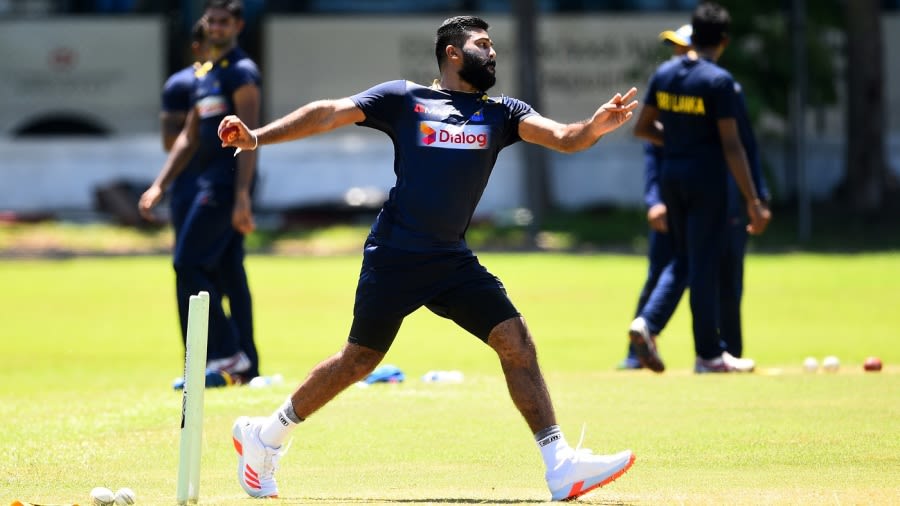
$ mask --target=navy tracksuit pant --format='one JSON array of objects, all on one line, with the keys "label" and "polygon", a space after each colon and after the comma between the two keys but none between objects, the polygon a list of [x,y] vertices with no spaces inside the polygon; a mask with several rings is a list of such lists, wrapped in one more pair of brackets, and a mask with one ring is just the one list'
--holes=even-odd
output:
[{"label": "navy tracksuit pant", "polygon": [[[725,343],[726,351],[736,357],[741,357],[743,352],[741,309],[743,282],[743,266],[747,241],[746,223],[741,219],[733,216],[729,223],[726,241],[720,265],[720,336]],[[639,297],[635,316],[639,316],[657,285],[665,296],[660,296],[661,304],[658,313],[661,320],[660,329],[665,327],[676,309],[685,288],[684,283],[673,285],[677,281],[670,271],[664,276],[666,269],[674,254],[671,235],[651,230],[648,239],[648,275]],[[630,344],[627,356],[636,360],[636,353]]]},{"label": "navy tracksuit pant", "polygon": [[[172,221],[176,236],[173,264],[176,274],[176,292],[183,339],[186,339],[189,296],[204,290],[210,293],[210,306],[208,359],[228,357],[243,349],[253,365],[248,375],[258,375],[258,358],[253,337],[252,302],[244,266],[244,236],[236,231],[231,225],[234,191],[231,186],[210,186],[200,187],[186,182],[173,192],[171,205]],[[223,296],[228,296],[231,317],[225,314],[222,302]]]},{"label": "navy tracksuit pant", "polygon": [[732,215],[729,219],[726,238],[720,266],[720,335],[725,343],[726,351],[736,357],[741,357],[743,353],[743,346],[741,312],[741,306],[743,287],[744,259],[748,237],[746,229],[746,222],[741,217]]},{"label": "navy tracksuit pant", "polygon": [[696,355],[707,360],[721,355],[725,348],[719,334],[720,318],[720,262],[725,243],[727,209],[724,173],[712,181],[669,174],[664,170],[660,182],[661,195],[667,206],[668,225],[673,247],[673,257],[660,276],[658,289],[654,289],[640,313],[645,318],[652,333],[659,333],[670,318],[684,285],[690,288],[690,303],[693,319],[693,330]]}]

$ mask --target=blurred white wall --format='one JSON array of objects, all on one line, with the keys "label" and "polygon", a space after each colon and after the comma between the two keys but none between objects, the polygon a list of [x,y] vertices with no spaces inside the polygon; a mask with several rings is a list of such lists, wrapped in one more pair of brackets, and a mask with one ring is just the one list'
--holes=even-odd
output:
[{"label": "blurred white wall", "polygon": [[0,20],[0,134],[9,135],[42,118],[58,115],[82,117],[105,130],[120,133],[148,132],[157,128],[161,85],[163,81],[164,33],[162,19],[154,17],[132,18],[78,17],[7,19]]},{"label": "blurred white wall", "polygon": [[[25,211],[91,208],[94,187],[116,180],[152,181],[165,159],[156,133],[163,50],[161,22],[155,19],[81,19],[77,22],[56,19],[0,22],[0,133],[0,196],[0,210]],[[437,73],[432,41],[436,18],[415,16],[399,18],[373,17],[278,17],[265,24],[264,108],[270,121],[313,99],[347,96],[389,79],[406,78],[427,84]],[[682,15],[545,16],[539,22],[543,99],[540,113],[565,122],[588,118],[598,105],[615,93],[636,85],[642,94],[658,48],[657,33],[684,23]],[[350,187],[375,188],[386,192],[393,183],[393,148],[385,135],[367,128],[349,127],[335,133],[262,149],[259,205],[271,209],[340,201]],[[598,205],[642,205],[643,154],[628,125],[586,151],[571,155],[549,153],[551,194],[562,208],[574,209]],[[844,157],[842,107],[828,111],[826,129],[812,129],[808,140],[809,186],[813,197],[826,197],[842,178]],[[109,138],[12,138],[9,131],[51,109],[81,113],[102,119],[115,133]],[[521,152],[515,145],[502,153],[478,211],[483,216],[526,205]],[[900,174],[900,15],[884,15],[889,135],[887,151],[893,167]],[[498,84],[492,92],[517,96],[513,78],[517,75],[511,18],[492,15],[492,34],[498,54]],[[790,187],[782,145],[763,142],[763,156],[773,170],[775,187]],[[82,86],[89,75],[111,76],[107,87]],[[72,48],[74,60],[69,59],[59,48]]]}]

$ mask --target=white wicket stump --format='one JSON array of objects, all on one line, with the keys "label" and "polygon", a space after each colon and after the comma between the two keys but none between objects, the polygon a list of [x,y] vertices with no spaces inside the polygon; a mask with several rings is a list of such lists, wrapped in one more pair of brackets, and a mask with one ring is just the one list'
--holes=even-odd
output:
[{"label": "white wicket stump", "polygon": [[204,397],[209,315],[209,292],[202,291],[197,295],[190,296],[187,332],[181,424],[180,446],[176,497],[179,505],[191,503],[196,504],[199,500],[200,463],[203,420],[203,401]]}]

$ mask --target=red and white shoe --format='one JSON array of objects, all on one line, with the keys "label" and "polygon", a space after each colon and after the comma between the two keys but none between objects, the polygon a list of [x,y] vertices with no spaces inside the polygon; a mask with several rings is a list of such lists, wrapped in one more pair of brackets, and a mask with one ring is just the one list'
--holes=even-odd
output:
[{"label": "red and white shoe", "polygon": [[593,490],[610,483],[626,472],[634,464],[635,456],[630,449],[611,455],[594,455],[589,449],[581,448],[571,449],[571,454],[560,461],[554,469],[546,471],[546,479],[553,501],[565,501],[572,500]]},{"label": "red and white shoe", "polygon": [[235,449],[239,455],[238,464],[238,482],[249,496],[259,498],[278,498],[277,484],[274,476],[281,454],[281,448],[271,448],[264,445],[259,437],[260,429],[265,418],[261,417],[252,418],[244,416],[237,418],[233,426],[233,441]]}]

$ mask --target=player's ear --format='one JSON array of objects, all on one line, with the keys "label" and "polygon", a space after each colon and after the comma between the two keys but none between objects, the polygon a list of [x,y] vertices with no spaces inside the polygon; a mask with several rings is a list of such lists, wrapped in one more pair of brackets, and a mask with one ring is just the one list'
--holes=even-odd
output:
[{"label": "player's ear", "polygon": [[458,48],[452,45],[447,45],[445,49],[445,53],[448,61],[453,60],[458,60],[462,58],[462,51]]}]

